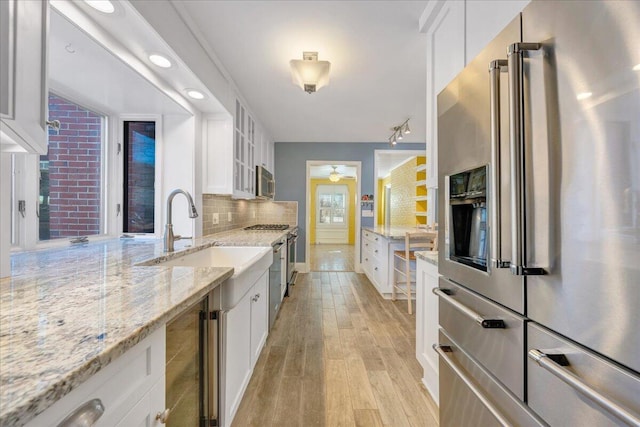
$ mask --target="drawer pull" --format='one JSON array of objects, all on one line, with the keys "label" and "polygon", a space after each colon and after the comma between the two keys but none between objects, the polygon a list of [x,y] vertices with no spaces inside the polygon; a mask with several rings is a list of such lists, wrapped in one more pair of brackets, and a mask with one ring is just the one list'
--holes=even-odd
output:
[{"label": "drawer pull", "polygon": [[440,357],[455,373],[465,384],[470,390],[482,403],[496,419],[498,423],[505,427],[509,427],[513,425],[509,420],[505,418],[489,399],[486,398],[482,392],[466,375],[451,359],[447,354],[452,352],[451,346],[445,346],[434,343],[433,348]]},{"label": "drawer pull", "polygon": [[434,288],[432,292],[446,301],[463,313],[472,319],[482,327],[488,329],[502,329],[506,328],[505,322],[501,319],[486,319],[471,309],[451,297],[448,293],[449,290],[441,288]]},{"label": "drawer pull", "polygon": [[103,415],[105,408],[100,399],[92,399],[81,406],[74,411],[58,424],[58,427],[68,427],[75,426],[79,427],[88,426],[86,427],[93,426],[98,419]]},{"label": "drawer pull", "polygon": [[599,405],[613,415],[617,417],[621,420],[631,425],[640,425],[640,419],[627,409],[585,384],[581,378],[564,368],[549,355],[536,349],[531,349],[528,353],[528,357],[533,360],[540,366],[579,392]]}]

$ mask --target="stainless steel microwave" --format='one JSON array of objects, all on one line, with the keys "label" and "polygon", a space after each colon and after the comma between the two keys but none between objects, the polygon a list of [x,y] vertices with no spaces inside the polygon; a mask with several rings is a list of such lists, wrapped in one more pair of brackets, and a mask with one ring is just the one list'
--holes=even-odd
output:
[{"label": "stainless steel microwave", "polygon": [[275,181],[273,178],[273,174],[263,167],[261,166],[256,166],[256,197],[263,199],[273,199],[275,194]]}]

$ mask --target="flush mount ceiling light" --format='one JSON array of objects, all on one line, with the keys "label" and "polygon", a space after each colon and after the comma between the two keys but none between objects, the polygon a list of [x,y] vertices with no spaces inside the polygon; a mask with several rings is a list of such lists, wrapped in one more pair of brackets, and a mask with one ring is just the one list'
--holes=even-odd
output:
[{"label": "flush mount ceiling light", "polygon": [[332,166],[333,170],[329,175],[329,180],[332,182],[337,182],[342,178],[341,174],[337,172],[337,166]]},{"label": "flush mount ceiling light", "polygon": [[398,141],[404,140],[404,135],[407,135],[411,133],[408,122],[410,121],[407,118],[401,125],[392,127],[391,129],[393,132],[389,139],[389,143],[392,147],[396,145]]},{"label": "flush mount ceiling light", "polygon": [[637,64],[632,68],[634,72],[635,71],[640,71],[640,63],[638,64]]},{"label": "flush mount ceiling light", "polygon": [[303,60],[291,60],[290,64],[292,76],[292,82],[296,85],[300,87],[306,92],[310,94],[327,85],[329,81],[330,62],[326,61],[318,61],[318,52],[303,52]]},{"label": "flush mount ceiling light", "polygon": [[105,13],[109,14],[114,13],[115,9],[114,5],[108,0],[85,0],[85,3],[91,7],[103,13]]},{"label": "flush mount ceiling light", "polygon": [[204,99],[205,97],[205,95],[201,92],[197,90],[193,89],[187,89],[186,92],[189,97],[193,99],[200,100]]},{"label": "flush mount ceiling light", "polygon": [[149,56],[149,60],[155,65],[162,68],[170,68],[172,65],[171,61],[167,58],[161,55],[157,54],[152,54],[150,55]]}]

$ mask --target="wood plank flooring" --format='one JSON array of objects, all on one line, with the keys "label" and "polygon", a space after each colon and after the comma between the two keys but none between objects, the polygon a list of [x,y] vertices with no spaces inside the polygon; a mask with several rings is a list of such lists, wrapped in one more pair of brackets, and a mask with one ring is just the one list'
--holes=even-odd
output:
[{"label": "wood plank flooring", "polygon": [[355,246],[346,244],[314,244],[310,246],[310,269],[315,272],[322,271],[322,272],[331,271],[354,271],[354,260]]},{"label": "wood plank flooring", "polygon": [[381,298],[373,286],[364,275],[351,272],[314,272],[299,275],[296,284],[282,305],[280,312],[257,364],[232,426],[409,426],[422,427],[437,426],[437,408],[421,383],[422,370],[415,357],[415,315],[406,314],[406,302],[400,301],[392,302]]}]

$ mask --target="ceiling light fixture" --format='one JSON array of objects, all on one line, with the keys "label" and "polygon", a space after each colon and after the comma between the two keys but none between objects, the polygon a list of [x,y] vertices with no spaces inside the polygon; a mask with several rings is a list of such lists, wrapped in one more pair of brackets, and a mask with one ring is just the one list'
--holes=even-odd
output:
[{"label": "ceiling light fixture", "polygon": [[329,83],[330,62],[326,61],[318,61],[318,52],[303,52],[303,60],[291,60],[290,63],[292,78],[292,82],[296,85],[300,87],[306,92],[310,94],[315,92]]},{"label": "ceiling light fixture", "polygon": [[162,68],[170,68],[172,65],[171,61],[167,58],[161,55],[157,54],[152,54],[150,55],[149,56],[149,60],[155,65]]},{"label": "ceiling light fixture", "polygon": [[592,96],[592,92],[584,92],[580,93],[576,96],[577,100],[584,100],[589,98]]},{"label": "ceiling light fixture", "polygon": [[337,172],[337,166],[332,166],[333,170],[329,175],[329,180],[334,183],[339,181],[342,177],[340,173]]},{"label": "ceiling light fixture", "polygon": [[640,63],[638,64],[637,64],[632,68],[634,72],[635,71],[640,71]]},{"label": "ceiling light fixture", "polygon": [[186,92],[189,97],[193,99],[200,100],[204,99],[205,97],[205,95],[201,92],[194,89],[187,89]]},{"label": "ceiling light fixture", "polygon": [[115,9],[114,5],[108,0],[85,0],[85,3],[91,7],[103,13],[105,13],[109,14],[114,13]]},{"label": "ceiling light fixture", "polygon": [[389,138],[389,142],[392,147],[396,145],[398,141],[404,140],[404,135],[407,135],[411,133],[408,123],[410,119],[406,119],[401,125],[392,127],[391,129],[393,132]]}]

